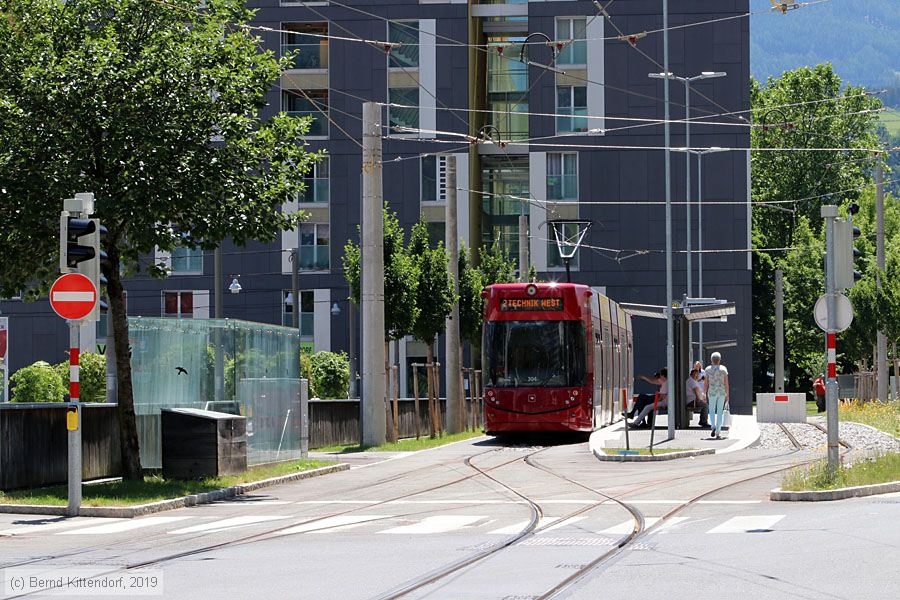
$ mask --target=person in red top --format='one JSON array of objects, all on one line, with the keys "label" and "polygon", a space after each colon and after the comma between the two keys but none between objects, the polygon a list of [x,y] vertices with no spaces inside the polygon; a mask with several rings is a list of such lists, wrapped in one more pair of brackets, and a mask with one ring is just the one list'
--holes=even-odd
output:
[{"label": "person in red top", "polygon": [[813,388],[816,396],[817,412],[825,412],[825,395],[826,393],[824,379],[824,377],[821,373],[813,382]]}]

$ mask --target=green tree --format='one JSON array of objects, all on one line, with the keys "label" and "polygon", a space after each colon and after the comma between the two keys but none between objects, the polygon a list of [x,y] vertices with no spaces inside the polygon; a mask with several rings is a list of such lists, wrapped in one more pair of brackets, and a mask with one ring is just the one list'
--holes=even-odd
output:
[{"label": "green tree", "polygon": [[45,362],[39,361],[16,371],[10,378],[10,383],[12,384],[11,397],[12,402],[28,403],[33,402],[62,402],[66,389],[59,374],[52,366]]},{"label": "green tree", "polygon": [[[752,198],[753,202],[765,202],[810,199],[790,204],[763,206],[754,207],[752,240],[755,248],[785,248],[799,245],[796,236],[800,229],[800,218],[806,218],[810,231],[819,232],[822,220],[819,214],[823,194],[849,190],[829,197],[826,201],[838,204],[859,198],[859,188],[870,179],[869,150],[877,147],[877,114],[873,111],[882,105],[878,99],[864,94],[864,88],[843,85],[829,63],[813,67],[802,67],[764,82],[751,81],[752,128],[751,145],[753,149],[776,148],[852,148],[847,151],[755,151],[751,155],[753,177]],[[759,390],[763,388],[774,363],[774,270],[784,256],[784,252],[755,253],[753,261],[753,308],[754,380]]]},{"label": "green tree", "polygon": [[[104,355],[86,352],[79,355],[80,402],[106,402],[106,360]],[[66,389],[68,389],[69,383],[70,365],[68,361],[63,361],[54,367]]]},{"label": "green tree", "polygon": [[[82,190],[96,194],[96,215],[110,231],[105,246],[109,259],[104,265],[115,343],[123,469],[126,479],[142,478],[134,410],[122,272],[138,269],[140,256],[186,244],[211,249],[228,236],[240,245],[250,240],[272,241],[281,231],[295,228],[301,215],[285,215],[278,209],[290,194],[302,188],[302,178],[317,156],[306,153],[302,141],[310,121],[281,115],[263,123],[259,117],[269,91],[289,65],[290,57],[280,59],[244,26],[253,15],[242,0],[211,0],[198,9],[196,0],[82,0],[64,3],[54,0],[3,0],[0,6],[0,86],[0,201],[6,213],[17,216],[0,235],[0,256],[17,256],[0,270],[0,294],[28,287],[33,298],[43,291],[56,269],[56,222],[62,199]],[[161,269],[150,266],[149,274],[159,276]]]},{"label": "green tree", "polygon": [[468,249],[463,243],[460,248],[458,263],[459,283],[459,298],[460,330],[461,338],[469,343],[473,348],[479,345],[481,336],[483,319],[483,301],[481,294],[483,289],[482,280],[482,275],[479,269],[470,264]]},{"label": "green tree", "polygon": [[310,361],[312,378],[315,382],[316,397],[324,398],[347,398],[349,390],[349,379],[350,375],[349,360],[346,354],[321,351],[312,355]]},{"label": "green tree", "polygon": [[490,248],[483,246],[479,250],[480,262],[480,269],[482,276],[482,282],[484,286],[491,285],[497,283],[511,283],[515,281],[515,277],[516,263],[508,258],[500,246],[499,240],[495,240]]}]

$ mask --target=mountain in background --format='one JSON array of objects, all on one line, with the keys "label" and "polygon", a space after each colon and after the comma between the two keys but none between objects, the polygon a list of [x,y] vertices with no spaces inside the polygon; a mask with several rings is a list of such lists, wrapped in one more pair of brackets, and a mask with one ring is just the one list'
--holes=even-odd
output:
[{"label": "mountain in background", "polygon": [[[889,105],[900,106],[900,0],[831,0],[789,12],[785,15],[778,13],[754,16],[751,20],[751,72],[756,79],[764,81],[770,76],[779,76],[783,71],[830,61],[844,82],[865,86],[870,89],[891,88],[892,93],[882,98]],[[750,0],[751,11],[756,12],[772,6],[769,0]]]}]

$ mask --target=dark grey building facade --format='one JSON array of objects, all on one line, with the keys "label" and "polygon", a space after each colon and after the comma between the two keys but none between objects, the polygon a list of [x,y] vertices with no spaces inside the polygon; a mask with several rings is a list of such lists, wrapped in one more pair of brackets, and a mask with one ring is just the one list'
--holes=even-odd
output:
[{"label": "dark grey building facade", "polygon": [[[309,217],[298,231],[284,233],[279,243],[239,247],[223,243],[223,280],[213,281],[213,255],[189,249],[151,259],[168,264],[172,273],[165,281],[136,276],[127,282],[129,315],[209,318],[216,284],[225,290],[223,312],[229,318],[290,324],[295,305],[300,311],[302,340],[314,349],[347,350],[350,342],[348,290],[340,265],[345,242],[359,239],[362,101],[384,102],[384,197],[407,230],[423,213],[440,239],[447,197],[443,152],[457,156],[459,233],[469,246],[498,244],[513,257],[519,256],[518,215],[529,215],[528,258],[543,280],[566,277],[546,221],[556,218],[588,219],[594,222],[573,264],[573,281],[600,288],[615,301],[666,305],[663,81],[647,77],[663,69],[662,1],[620,0],[610,6],[607,18],[589,1],[553,1],[469,3],[452,0],[349,0],[304,3],[286,0],[251,0],[258,35],[272,52],[298,52],[293,66],[272,89],[264,117],[284,112],[315,117],[307,142],[310,150],[325,150],[328,156],[310,175],[306,192],[284,205],[284,210],[304,210]],[[691,200],[696,201],[702,185],[702,221],[695,203],[690,223],[693,249],[702,237],[703,290],[698,289],[700,253],[693,253],[693,295],[734,301],[738,313],[726,322],[704,324],[705,342],[736,341],[722,352],[730,371],[734,410],[749,411],[751,400],[751,299],[748,122],[741,119],[749,108],[749,35],[748,0],[688,0],[670,4],[670,72],[680,77],[720,71],[728,75],[694,83],[691,99],[691,147],[723,149],[691,158]],[[65,357],[66,330],[44,300],[30,305],[7,299],[0,308],[10,321],[10,361],[12,370],[39,359],[57,362]],[[686,152],[671,153],[674,247],[674,295],[679,301],[687,292]],[[665,364],[665,322],[635,318],[636,373],[651,373]],[[684,85],[671,80],[671,146],[685,148]],[[291,297],[289,250],[299,248],[301,298]],[[424,358],[425,347],[412,340],[401,342],[398,351],[403,365]],[[236,295],[226,290],[235,278],[242,288]],[[95,341],[103,345],[102,322]],[[647,32],[631,43],[627,36]]]}]

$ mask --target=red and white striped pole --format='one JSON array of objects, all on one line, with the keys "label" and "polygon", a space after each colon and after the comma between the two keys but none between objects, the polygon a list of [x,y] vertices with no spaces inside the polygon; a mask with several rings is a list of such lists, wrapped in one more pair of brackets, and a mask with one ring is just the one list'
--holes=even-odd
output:
[{"label": "red and white striped pole", "polygon": [[78,516],[82,497],[82,450],[81,421],[82,413],[80,401],[79,359],[80,355],[80,321],[70,320],[68,324],[70,329],[70,382],[69,387],[70,403],[67,409],[68,451],[68,499],[67,516]]},{"label": "red and white striped pole", "polygon": [[826,392],[827,452],[827,467],[829,475],[833,475],[837,472],[840,463],[838,430],[839,426],[838,412],[839,396],[838,384],[836,378],[836,351],[837,313],[835,222],[839,214],[837,206],[825,205],[820,208],[820,213],[825,221],[826,229],[825,293],[827,312],[826,343],[827,369]]},{"label": "red and white striped pole", "polygon": [[827,379],[836,379],[836,333],[827,333],[826,336],[827,362]]}]

